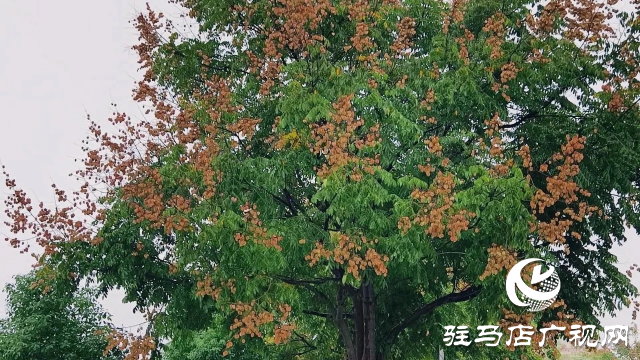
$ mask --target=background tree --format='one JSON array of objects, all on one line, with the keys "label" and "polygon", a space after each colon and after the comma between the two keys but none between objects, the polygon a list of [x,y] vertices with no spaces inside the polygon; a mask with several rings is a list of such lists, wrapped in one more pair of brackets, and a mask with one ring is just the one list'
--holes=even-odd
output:
[{"label": "background tree", "polygon": [[101,332],[109,330],[110,316],[95,302],[95,291],[86,287],[71,295],[61,287],[50,288],[44,284],[45,279],[32,273],[23,276],[16,276],[14,284],[6,285],[8,317],[0,321],[0,358],[7,360],[22,360],[26,359],[43,360],[94,360],[98,359],[113,360],[119,359],[117,352],[103,355],[107,342]]},{"label": "background tree", "polygon": [[[95,280],[105,292],[120,286],[140,310],[150,311],[152,336],[170,338],[180,331],[206,329],[215,325],[214,315],[222,315],[227,355],[237,346],[264,357],[276,344],[281,351],[304,351],[308,359],[420,359],[442,348],[443,325],[513,324],[564,325],[571,323],[598,324],[598,316],[627,306],[635,290],[616,266],[610,247],[625,240],[625,225],[638,228],[639,142],[638,3],[630,14],[613,10],[616,0],[468,1],[237,0],[177,0],[197,27],[184,32],[150,9],[136,19],[141,41],[136,47],[144,73],[133,98],[146,104],[146,118],[134,119],[116,110],[108,129],[91,120],[84,167],[76,173],[82,185],[70,195],[55,187],[59,208],[37,207],[7,174],[9,224],[14,233],[32,232],[45,252],[38,260],[64,278],[70,273]],[[532,256],[555,262],[563,285],[557,302],[545,312],[531,314],[511,305],[504,293],[504,275],[517,260]],[[545,347],[494,348],[482,346],[444,348],[449,357],[489,357],[550,356],[557,334],[547,334]],[[143,338],[130,342],[132,352],[148,351],[153,344]],[[617,35],[609,23],[615,19],[621,23]],[[22,237],[7,239],[22,248]]]},{"label": "background tree", "polygon": [[628,340],[629,342],[627,347],[623,343],[619,343],[613,346],[613,351],[616,355],[615,359],[628,360],[636,360],[640,359],[640,336],[638,331],[638,327],[636,324],[632,324],[629,329]]}]

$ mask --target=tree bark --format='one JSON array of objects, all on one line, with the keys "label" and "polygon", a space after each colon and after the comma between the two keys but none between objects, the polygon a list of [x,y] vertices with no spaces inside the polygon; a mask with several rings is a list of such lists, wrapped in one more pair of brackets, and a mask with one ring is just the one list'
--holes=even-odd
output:
[{"label": "tree bark", "polygon": [[364,350],[364,337],[365,331],[363,319],[364,319],[363,306],[361,292],[357,291],[352,295],[352,300],[354,305],[356,340],[356,359],[362,359],[363,354]]},{"label": "tree bark", "polygon": [[346,323],[344,316],[344,297],[345,287],[341,285],[338,288],[336,305],[334,314],[334,320],[337,326],[343,341],[346,350],[347,360],[357,360],[356,348],[353,342],[352,336],[350,331]]},{"label": "tree bark", "polygon": [[[353,350],[349,349],[347,344],[352,340],[351,334],[346,334],[342,335],[344,343],[347,348],[347,359],[351,360],[352,353],[355,360],[376,360],[381,358],[377,352],[376,339],[375,306],[375,297],[373,284],[365,284],[357,289],[351,289],[350,293],[354,308],[354,317],[355,342],[353,345]],[[344,323],[338,326],[344,326]]]},{"label": "tree bark", "polygon": [[367,284],[362,286],[362,300],[363,318],[364,340],[364,348],[361,360],[376,360],[376,344],[375,329],[376,325],[375,320],[375,299],[374,295],[373,284]]}]

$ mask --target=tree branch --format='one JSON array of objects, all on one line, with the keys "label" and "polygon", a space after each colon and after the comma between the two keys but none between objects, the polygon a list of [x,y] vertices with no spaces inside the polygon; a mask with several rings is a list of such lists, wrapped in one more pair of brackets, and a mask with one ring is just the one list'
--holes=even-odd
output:
[{"label": "tree branch", "polygon": [[461,302],[467,301],[474,298],[480,293],[482,288],[479,286],[472,286],[458,293],[452,293],[442,297],[420,307],[401,322],[391,329],[384,338],[384,342],[391,343],[395,342],[399,334],[407,328],[413,325],[424,316],[432,312],[437,308],[445,304]]},{"label": "tree branch", "polygon": [[326,301],[329,306],[332,302],[327,295],[322,292],[314,287],[315,284],[320,284],[335,280],[332,278],[326,278],[311,280],[297,280],[289,277],[281,276],[272,277],[283,282],[291,285],[300,286],[308,290],[313,293],[318,297]]},{"label": "tree branch", "polygon": [[[332,316],[331,314],[327,313],[323,313],[315,311],[309,310],[303,310],[303,313],[306,314],[320,317],[325,318],[331,318]],[[347,313],[342,316],[345,318],[351,319],[355,316],[353,314]]]},{"label": "tree branch", "polygon": [[314,284],[323,284],[329,282],[337,282],[341,279],[331,277],[327,277],[315,278],[304,280],[300,280],[285,276],[276,276],[277,279],[289,284],[293,285]]},{"label": "tree branch", "polygon": [[313,351],[317,350],[317,347],[305,338],[305,337],[294,331],[293,333],[297,338],[297,340],[291,340],[294,341],[298,341],[304,344],[300,351],[295,352],[287,355],[287,357],[293,358],[298,357]]}]

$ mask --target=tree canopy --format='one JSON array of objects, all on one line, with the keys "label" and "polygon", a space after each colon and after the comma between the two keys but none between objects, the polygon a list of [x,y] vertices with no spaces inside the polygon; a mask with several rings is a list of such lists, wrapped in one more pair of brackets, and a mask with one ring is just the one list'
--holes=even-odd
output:
[{"label": "tree canopy", "polygon": [[[106,126],[90,119],[85,161],[75,175],[81,185],[71,193],[54,186],[59,205],[52,208],[35,204],[8,174],[6,184],[13,192],[6,202],[13,245],[28,252],[23,233],[33,235],[45,250],[37,261],[59,277],[94,280],[104,292],[121,287],[140,310],[150,312],[150,338],[131,339],[132,353],[149,351],[162,338],[173,338],[186,331],[201,332],[197,342],[214,333],[215,342],[224,341],[222,355],[297,356],[304,359],[425,359],[442,349],[443,325],[530,324],[535,327],[573,323],[599,324],[598,317],[629,305],[637,290],[616,267],[612,247],[625,241],[625,227],[640,228],[637,196],[640,183],[639,43],[638,1],[631,1],[632,11],[617,11],[617,0],[484,1],[398,0],[175,0],[195,26],[184,30],[150,8],[135,20],[141,42],[135,46],[144,73],[132,96],[146,106],[143,118],[116,110]],[[506,273],[518,260],[533,257],[555,262],[562,286],[557,302],[547,311],[532,314],[510,304],[503,289]],[[561,334],[549,333],[544,346],[497,348],[478,346],[445,348],[445,353],[456,358],[486,358],[552,355],[554,343]]]},{"label": "tree canopy", "polygon": [[8,284],[5,289],[7,293],[7,318],[0,320],[0,358],[7,360],[22,360],[26,359],[41,360],[117,360],[116,351],[104,355],[108,342],[100,332],[107,333],[110,329],[110,316],[95,301],[96,292],[90,288],[83,288],[71,293],[61,288],[50,288],[42,274],[37,275],[33,272],[26,275],[15,277],[15,284]]}]

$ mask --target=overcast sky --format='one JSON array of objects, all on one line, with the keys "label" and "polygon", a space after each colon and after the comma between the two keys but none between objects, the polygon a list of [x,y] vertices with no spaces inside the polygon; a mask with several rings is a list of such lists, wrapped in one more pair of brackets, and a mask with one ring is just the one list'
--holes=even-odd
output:
[{"label": "overcast sky", "polygon": [[[137,42],[137,34],[129,22],[146,3],[141,0],[116,0],[102,1],[60,0],[55,2],[31,0],[12,1],[2,0],[0,4],[0,77],[0,160],[28,193],[37,195],[40,200],[50,203],[53,199],[50,184],[54,182],[64,189],[71,189],[74,184],[67,175],[77,169],[73,159],[81,157],[80,142],[88,134],[85,114],[90,113],[94,120],[103,120],[111,115],[110,103],[115,102],[120,110],[133,114],[139,113],[130,96],[135,80],[141,78],[137,71],[137,57],[129,47]],[[28,272],[33,261],[28,255],[21,255],[0,239],[0,285],[11,281],[13,276]],[[121,293],[112,295],[103,303],[113,315],[116,326],[127,326],[139,323],[142,317],[132,314],[133,305],[121,303]],[[640,244],[636,235],[630,233],[630,241],[622,248],[616,248],[614,253],[618,255],[621,269],[626,269],[635,261],[640,263]],[[627,324],[631,321],[631,309],[614,319],[605,319],[604,325]],[[177,9],[161,0],[150,0],[152,7],[174,15]],[[0,316],[4,315],[5,293],[0,294]],[[3,224],[0,228],[1,239],[8,231]],[[640,287],[640,274],[636,274],[635,285]]]}]

